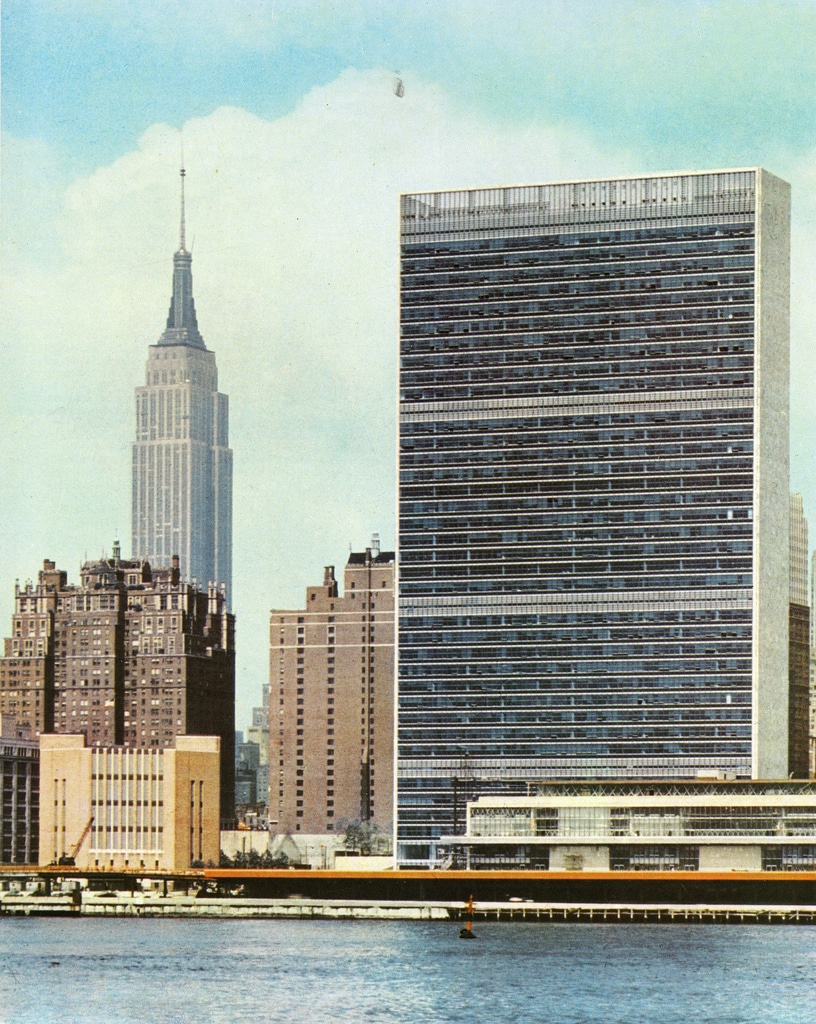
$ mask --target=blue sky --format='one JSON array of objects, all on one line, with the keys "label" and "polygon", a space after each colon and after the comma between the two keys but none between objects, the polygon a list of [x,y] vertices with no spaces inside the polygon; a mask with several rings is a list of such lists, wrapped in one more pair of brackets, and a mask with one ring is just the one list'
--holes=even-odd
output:
[{"label": "blue sky", "polygon": [[[118,536],[129,553],[129,460],[135,387],[142,382],[148,346],[158,339],[166,315],[177,230],[177,175],[182,127],[188,171],[188,238],[194,239],[195,294],[203,337],[217,355],[222,389],[229,394],[236,465],[235,605],[239,616],[240,725],[266,677],[267,609],[299,602],[306,584],[321,580],[323,564],[343,564],[350,543],[361,549],[375,529],[393,544],[396,339],[396,203],[398,192],[710,167],[764,166],[793,184],[792,401],[792,483],[816,518],[816,469],[813,456],[816,295],[816,2],[658,0],[315,2],[108,0],[5,0],[2,7],[3,253],[0,499],[5,519],[0,546],[0,631],[8,629],[14,578],[34,577],[43,557],[55,557],[74,579],[84,556],[96,556]],[[392,93],[397,69],[406,84],[402,100]]]},{"label": "blue sky", "polygon": [[64,167],[84,172],[125,152],[149,125],[162,121],[176,126],[225,104],[240,106],[268,120],[287,114],[312,86],[328,84],[346,68],[392,68],[432,82],[493,117],[521,125],[533,121],[580,124],[597,139],[666,159],[698,158],[702,150],[718,163],[754,163],[757,145],[771,153],[806,149],[816,129],[814,38],[816,34],[816,5],[810,0],[779,2],[671,0],[462,0],[349,2],[275,2],[118,0],[5,0],[3,7],[3,112],[5,129],[18,136],[43,138],[59,149]]}]

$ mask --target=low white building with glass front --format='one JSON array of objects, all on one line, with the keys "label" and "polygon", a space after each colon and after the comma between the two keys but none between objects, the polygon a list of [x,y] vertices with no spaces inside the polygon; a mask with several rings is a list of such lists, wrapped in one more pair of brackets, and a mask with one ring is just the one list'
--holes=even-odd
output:
[{"label": "low white building with glass front", "polygon": [[436,866],[559,871],[816,871],[816,781],[743,781],[706,779],[694,781],[545,782],[530,784],[527,795],[481,796],[467,803],[466,834],[442,836],[437,847]]}]

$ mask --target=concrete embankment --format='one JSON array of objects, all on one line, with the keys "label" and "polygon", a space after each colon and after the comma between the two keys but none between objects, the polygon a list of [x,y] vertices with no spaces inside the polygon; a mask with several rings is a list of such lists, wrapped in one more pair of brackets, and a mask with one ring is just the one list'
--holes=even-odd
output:
[{"label": "concrete embankment", "polygon": [[205,898],[185,897],[148,897],[143,899],[129,898],[83,900],[81,910],[82,915],[123,916],[162,916],[244,918],[261,917],[267,918],[390,919],[419,920],[446,920],[450,917],[449,906],[439,904],[374,902],[370,901],[292,900],[275,900],[232,897],[209,897]]},{"label": "concrete embankment", "polygon": [[318,900],[298,899],[283,900],[228,897],[162,896],[125,894],[106,896],[77,892],[47,896],[28,894],[0,894],[0,914],[24,916],[52,916],[59,915],[116,917],[271,918],[288,918],[446,920],[460,908],[459,904],[408,902]]},{"label": "concrete embankment", "polygon": [[[258,899],[231,897],[158,896],[143,894],[94,895],[85,891],[47,896],[28,894],[3,894],[0,898],[0,914],[23,916],[159,917],[214,918],[363,919],[388,920],[461,921],[466,916],[463,903],[443,902],[287,899]],[[755,924],[816,924],[816,906],[791,906],[644,904],[597,904],[510,902],[478,902],[473,909],[473,922],[496,921],[624,923],[629,922]]]}]

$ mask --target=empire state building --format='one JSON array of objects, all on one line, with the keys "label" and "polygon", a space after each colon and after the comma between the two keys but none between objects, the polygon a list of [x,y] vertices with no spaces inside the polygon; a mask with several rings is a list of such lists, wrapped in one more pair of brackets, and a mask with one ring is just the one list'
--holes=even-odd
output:
[{"label": "empire state building", "polygon": [[180,245],[174,256],[173,292],[166,327],[157,344],[150,346],[144,386],[136,389],[136,438],[132,451],[132,557],[145,558],[154,566],[169,566],[174,555],[179,555],[182,576],[205,587],[212,582],[231,590],[232,522],[232,454],[228,439],[228,396],[219,393],[215,355],[207,349],[198,328],[192,289],[191,255],[185,245],[184,174],[182,167]]}]

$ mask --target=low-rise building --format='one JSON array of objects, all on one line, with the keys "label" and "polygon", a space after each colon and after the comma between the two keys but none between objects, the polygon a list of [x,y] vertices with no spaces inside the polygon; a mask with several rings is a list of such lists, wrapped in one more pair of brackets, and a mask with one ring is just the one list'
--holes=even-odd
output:
[{"label": "low-rise building", "polygon": [[0,864],[33,864],[37,862],[38,850],[39,801],[39,746],[27,724],[19,723],[11,716],[0,713]]},{"label": "low-rise building", "polygon": [[215,736],[176,736],[173,748],[139,748],[87,746],[85,735],[45,734],[40,737],[40,768],[41,790],[39,848],[39,864],[70,863],[79,868],[183,870],[193,865],[218,864],[220,839],[220,738]]},{"label": "low-rise building", "polygon": [[531,784],[527,796],[483,796],[468,802],[466,835],[442,836],[437,850],[438,864],[479,869],[501,868],[565,871],[667,870],[732,871],[816,870],[816,781],[704,780],[692,781],[547,782]]}]

